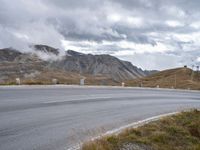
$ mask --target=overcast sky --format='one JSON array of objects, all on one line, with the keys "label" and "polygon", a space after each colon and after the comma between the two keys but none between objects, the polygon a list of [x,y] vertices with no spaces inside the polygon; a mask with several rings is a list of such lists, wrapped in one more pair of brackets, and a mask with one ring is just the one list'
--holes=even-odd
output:
[{"label": "overcast sky", "polygon": [[200,63],[200,0],[0,0],[0,48],[11,47],[25,51],[28,51],[27,44],[44,44],[65,50],[70,49],[85,53],[102,54],[110,54],[122,59],[130,61],[135,65],[144,69],[163,69],[181,66],[185,65],[192,66],[192,64],[196,65]]}]

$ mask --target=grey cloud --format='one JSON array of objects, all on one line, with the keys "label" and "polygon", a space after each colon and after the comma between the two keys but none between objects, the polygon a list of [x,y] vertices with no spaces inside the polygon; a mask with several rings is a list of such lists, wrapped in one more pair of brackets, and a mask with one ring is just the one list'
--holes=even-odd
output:
[{"label": "grey cloud", "polygon": [[[200,0],[170,0],[166,1],[162,0],[92,0],[81,0],[77,1],[73,0],[31,0],[27,1],[19,0],[0,0],[0,48],[7,47],[13,47],[21,49],[26,49],[29,43],[45,44],[62,49],[61,40],[73,41],[75,46],[90,49],[90,46],[80,44],[81,41],[92,41],[99,44],[96,49],[90,50],[95,52],[112,54],[116,51],[132,50],[128,48],[121,48],[115,42],[126,41],[138,44],[149,44],[156,46],[159,42],[174,47],[173,51],[166,52],[160,55],[179,59],[179,55],[184,58],[186,54],[192,56],[190,57],[195,58],[200,54],[195,52],[198,51],[198,46],[193,40],[185,41],[181,39],[174,38],[174,34],[190,34],[200,32],[198,28],[194,28],[190,26],[194,21],[195,23],[200,16],[199,8],[200,6]],[[121,15],[120,19],[117,18],[113,21],[108,19],[108,15]],[[166,24],[166,21],[174,21],[175,25],[170,26]],[[127,17],[132,17],[134,22],[130,23],[126,21]],[[152,58],[159,55],[152,53],[152,56],[148,55],[152,61],[157,62]],[[101,45],[103,41],[109,41],[112,45]],[[137,24],[137,19],[135,22],[134,18],[138,18],[141,19],[141,23]],[[182,23],[181,27],[175,23]],[[179,61],[174,61],[178,64],[179,64]],[[143,55],[141,53],[138,57]]]}]

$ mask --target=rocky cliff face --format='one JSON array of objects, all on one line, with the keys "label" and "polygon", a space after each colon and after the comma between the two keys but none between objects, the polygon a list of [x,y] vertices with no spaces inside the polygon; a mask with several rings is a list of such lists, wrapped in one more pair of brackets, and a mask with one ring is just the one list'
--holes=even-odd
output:
[{"label": "rocky cliff face", "polygon": [[41,53],[45,55],[58,56],[59,54],[59,50],[45,45],[36,45],[32,47],[33,49],[33,53],[23,53],[11,48],[0,49],[0,81],[8,80],[16,77],[24,78],[32,76],[32,78],[37,77],[45,71],[47,75],[49,70],[51,73],[55,70],[64,76],[66,72],[76,73],[76,74],[84,76],[86,75],[95,76],[103,76],[118,82],[126,80],[129,80],[145,76],[150,73],[134,66],[130,62],[122,61],[115,57],[108,55],[98,55],[84,54],[80,53],[70,50],[68,50],[64,56],[61,56],[57,59],[50,60],[52,59],[45,60],[36,54],[39,50],[41,56]]},{"label": "rocky cliff face", "polygon": [[118,58],[108,55],[95,55],[78,53],[74,51],[69,50],[68,52],[67,50],[67,54],[62,60],[52,63],[52,66],[63,70],[80,73],[81,74],[90,74],[95,76],[98,75],[104,75],[120,81],[122,80],[133,79],[140,77],[145,76],[145,73],[140,69],[135,66],[134,66],[129,62],[123,61],[118,59]]}]

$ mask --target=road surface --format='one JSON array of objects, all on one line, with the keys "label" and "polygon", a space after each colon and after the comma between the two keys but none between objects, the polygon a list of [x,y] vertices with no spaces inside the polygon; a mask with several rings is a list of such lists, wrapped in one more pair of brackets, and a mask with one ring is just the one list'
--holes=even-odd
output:
[{"label": "road surface", "polygon": [[115,129],[128,124],[134,122],[158,115],[182,110],[188,108],[200,108],[200,92],[151,89],[129,88],[97,87],[62,86],[24,86],[20,87],[0,87],[0,150],[60,150],[67,149],[77,143],[109,130]]}]

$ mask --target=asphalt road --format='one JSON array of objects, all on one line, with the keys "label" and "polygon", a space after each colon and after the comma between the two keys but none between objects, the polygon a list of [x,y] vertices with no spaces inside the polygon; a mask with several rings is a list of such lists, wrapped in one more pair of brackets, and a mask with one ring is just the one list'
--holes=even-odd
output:
[{"label": "asphalt road", "polygon": [[154,116],[166,113],[177,111],[188,108],[200,108],[200,92],[167,90],[152,89],[122,88],[100,87],[89,87],[67,86],[36,86],[30,87],[26,86],[24,87],[0,87],[0,150],[60,150],[67,149],[79,142],[92,137],[106,131],[118,128],[127,124],[148,118]]}]

